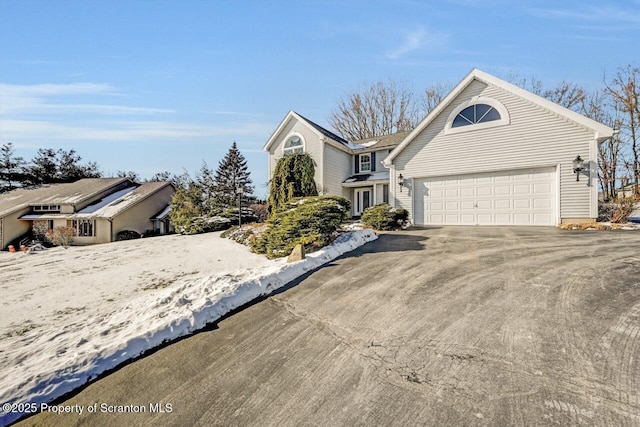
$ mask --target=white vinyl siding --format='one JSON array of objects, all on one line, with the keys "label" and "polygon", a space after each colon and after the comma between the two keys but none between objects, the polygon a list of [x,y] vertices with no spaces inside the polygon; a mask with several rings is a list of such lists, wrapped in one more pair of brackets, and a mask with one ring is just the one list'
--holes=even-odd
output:
[{"label": "white vinyl siding", "polygon": [[[580,182],[575,182],[575,175],[572,171],[572,160],[579,154],[586,158],[591,155],[594,136],[592,132],[514,94],[475,80],[446,108],[394,159],[391,180],[392,202],[408,209],[413,218],[411,182],[400,192],[396,180],[400,172],[406,178],[417,178],[486,172],[513,169],[551,167],[560,164],[560,216],[564,218],[592,218],[591,194],[597,184],[596,179],[582,176]],[[448,135],[444,134],[447,117],[461,103],[469,100],[476,95],[497,99],[509,110],[510,124],[493,128],[476,130]]]},{"label": "white vinyl siding", "polygon": [[328,144],[325,144],[324,151],[324,163],[325,168],[324,172],[322,188],[324,194],[331,195],[340,195],[344,197],[349,198],[350,193],[349,189],[342,187],[342,182],[350,176],[352,158],[351,154],[345,152]]},{"label": "white vinyl siding", "polygon": [[322,177],[323,163],[322,146],[323,142],[319,138],[317,134],[306,125],[295,120],[291,120],[282,130],[281,134],[282,136],[279,141],[273,144],[269,148],[269,177],[271,177],[275,168],[276,163],[283,155],[283,146],[289,135],[295,132],[301,135],[304,139],[304,146],[305,152],[310,154],[310,155],[316,163],[315,181],[319,186],[323,182]]}]

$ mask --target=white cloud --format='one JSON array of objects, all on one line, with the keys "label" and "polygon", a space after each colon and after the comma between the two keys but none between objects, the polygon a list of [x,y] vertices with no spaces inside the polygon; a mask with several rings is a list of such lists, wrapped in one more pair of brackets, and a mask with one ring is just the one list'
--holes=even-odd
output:
[{"label": "white cloud", "polygon": [[223,126],[208,126],[190,123],[165,122],[161,121],[141,121],[101,122],[94,125],[87,125],[79,126],[71,124],[62,124],[49,121],[27,120],[1,120],[0,125],[0,134],[7,137],[16,142],[27,141],[81,141],[85,142],[100,141],[135,141],[144,142],[166,140],[183,140],[187,139],[244,136],[248,135],[262,137],[268,134],[272,126],[268,124],[254,123],[234,123]]},{"label": "white cloud", "polygon": [[438,49],[444,47],[448,42],[449,36],[444,33],[428,32],[425,27],[420,27],[404,35],[403,43],[397,48],[386,53],[386,57],[390,59],[397,59],[417,50],[422,49]]},{"label": "white cloud", "polygon": [[528,11],[535,16],[550,19],[564,19],[588,22],[596,22],[600,24],[612,22],[616,23],[620,30],[629,25],[637,28],[640,24],[640,12],[636,9],[627,6],[623,7],[617,7],[612,4],[607,4],[603,5],[589,5],[581,7],[574,7],[570,9],[546,8],[533,8]]},{"label": "white cloud", "polygon": [[[161,114],[174,113],[175,110],[107,104],[99,103],[96,97],[111,96],[126,96],[112,85],[101,83],[44,84],[28,85],[13,85],[0,83],[0,97],[3,101],[0,105],[0,113],[4,116],[10,115],[72,114],[103,114],[107,115],[120,114]],[[77,97],[96,99],[96,103],[69,103],[68,101]]]}]

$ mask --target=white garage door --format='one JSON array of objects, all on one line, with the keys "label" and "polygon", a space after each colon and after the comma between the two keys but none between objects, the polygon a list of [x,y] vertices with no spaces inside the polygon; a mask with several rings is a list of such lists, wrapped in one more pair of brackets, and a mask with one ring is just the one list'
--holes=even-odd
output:
[{"label": "white garage door", "polygon": [[416,224],[429,225],[555,225],[555,168],[497,172],[491,173],[416,179],[414,202]]}]

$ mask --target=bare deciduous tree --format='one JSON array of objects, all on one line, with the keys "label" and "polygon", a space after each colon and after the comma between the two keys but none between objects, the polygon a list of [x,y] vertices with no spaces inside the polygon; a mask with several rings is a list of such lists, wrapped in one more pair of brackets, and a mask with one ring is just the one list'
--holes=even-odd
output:
[{"label": "bare deciduous tree", "polygon": [[422,101],[422,109],[421,113],[425,116],[437,107],[451,89],[451,86],[448,84],[439,82],[426,88],[424,94],[425,96]]},{"label": "bare deciduous tree", "polygon": [[[621,150],[623,143],[618,132],[612,137],[598,145],[598,177],[604,200],[611,200],[616,198],[617,184],[620,175],[624,173],[623,168],[625,163],[621,161]],[[620,113],[615,103],[611,103],[607,91],[595,90],[589,93],[585,93],[581,102],[580,113],[590,118],[613,128],[614,129],[619,129],[621,120]]]},{"label": "bare deciduous tree", "polygon": [[640,79],[640,68],[629,65],[625,68],[619,68],[615,76],[606,86],[607,92],[611,95],[614,104],[622,113],[622,118],[620,122],[620,131],[622,140],[627,141],[628,147],[624,150],[628,157],[626,163],[635,183],[635,193],[640,195],[640,101],[640,89],[637,84]]},{"label": "bare deciduous tree", "polygon": [[337,107],[330,115],[329,122],[335,131],[343,137],[350,140],[359,140],[413,129],[420,118],[419,110],[413,94],[406,84],[401,84],[391,81],[386,83],[381,81],[365,87],[342,98],[338,103]]}]

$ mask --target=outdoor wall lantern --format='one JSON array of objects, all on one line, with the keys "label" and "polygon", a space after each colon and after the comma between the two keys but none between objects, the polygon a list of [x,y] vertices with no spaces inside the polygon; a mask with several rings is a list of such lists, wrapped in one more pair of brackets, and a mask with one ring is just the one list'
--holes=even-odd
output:
[{"label": "outdoor wall lantern", "polygon": [[573,161],[573,172],[576,173],[576,181],[579,181],[580,172],[584,170],[585,168],[583,159],[582,159],[579,154]]},{"label": "outdoor wall lantern", "polygon": [[404,185],[404,178],[402,174],[399,174],[398,179],[400,188],[400,192],[402,192],[402,189]]}]

